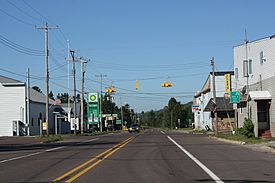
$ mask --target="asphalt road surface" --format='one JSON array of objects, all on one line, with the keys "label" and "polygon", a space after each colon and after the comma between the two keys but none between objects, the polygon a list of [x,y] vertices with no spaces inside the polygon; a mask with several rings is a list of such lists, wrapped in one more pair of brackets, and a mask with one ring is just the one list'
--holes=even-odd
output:
[{"label": "asphalt road surface", "polygon": [[256,151],[239,145],[234,145],[214,140],[205,135],[197,135],[175,132],[165,132],[155,129],[149,129],[139,133],[129,133],[125,132],[94,137],[87,136],[79,137],[74,141],[44,145],[40,144],[24,146],[1,146],[0,151],[0,183],[10,182],[17,183],[29,182],[33,183],[52,182],[96,182],[104,183],[108,182],[115,183],[133,183],[137,182],[144,183],[150,183],[154,182],[158,183],[211,182],[228,182],[237,183],[256,182],[275,183],[275,155]]}]

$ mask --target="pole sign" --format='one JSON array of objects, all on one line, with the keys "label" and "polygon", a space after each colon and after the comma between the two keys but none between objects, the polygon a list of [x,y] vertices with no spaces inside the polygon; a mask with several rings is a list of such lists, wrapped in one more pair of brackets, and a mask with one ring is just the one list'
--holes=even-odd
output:
[{"label": "pole sign", "polygon": [[240,92],[234,91],[235,92],[230,92],[230,103],[240,103]]},{"label": "pole sign", "polygon": [[100,117],[99,114],[99,94],[97,93],[89,93],[88,96],[88,124],[99,124]]},{"label": "pole sign", "polygon": [[89,93],[88,96],[88,102],[91,103],[98,103],[99,99],[98,101],[98,93]]},{"label": "pole sign", "polygon": [[231,74],[226,74],[224,75],[225,79],[225,93],[230,93],[231,87],[231,83],[230,78],[231,80],[230,75]]}]

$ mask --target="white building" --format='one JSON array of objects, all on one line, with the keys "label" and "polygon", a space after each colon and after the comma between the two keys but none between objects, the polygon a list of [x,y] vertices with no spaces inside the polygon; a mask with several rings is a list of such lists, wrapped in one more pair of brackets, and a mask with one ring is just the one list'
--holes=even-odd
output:
[{"label": "white building", "polygon": [[[196,93],[194,97],[193,105],[194,121],[195,129],[202,130],[202,129],[206,130],[210,129],[213,130],[213,125],[211,115],[211,111],[213,111],[213,77],[212,72],[210,72],[201,90]],[[234,119],[234,113],[232,104],[229,103],[229,98],[225,98],[225,84],[225,74],[230,74],[230,90],[232,87],[232,82],[234,79],[234,71],[225,71],[223,72],[215,72],[216,96],[217,104],[218,122],[218,126],[219,130],[231,130]]]},{"label": "white building", "polygon": [[[234,66],[236,85],[237,90],[242,92],[243,97],[243,101],[238,105],[238,127],[242,127],[243,123],[245,117],[249,117],[254,124],[254,131],[256,136],[261,136],[267,134],[275,136],[275,90],[275,37],[271,36],[234,47]],[[247,91],[248,93],[248,104],[247,101]],[[246,90],[246,85],[248,86]]]},{"label": "white building", "polygon": [[[25,83],[4,76],[0,76],[0,136],[30,135],[39,135],[41,126],[40,121],[45,121],[45,95],[36,91],[37,90],[30,89],[30,122],[27,121],[27,100],[27,96],[26,87]],[[54,117],[53,113],[54,107],[50,107],[49,114],[49,132],[54,132]],[[54,102],[51,99],[50,104]]]}]

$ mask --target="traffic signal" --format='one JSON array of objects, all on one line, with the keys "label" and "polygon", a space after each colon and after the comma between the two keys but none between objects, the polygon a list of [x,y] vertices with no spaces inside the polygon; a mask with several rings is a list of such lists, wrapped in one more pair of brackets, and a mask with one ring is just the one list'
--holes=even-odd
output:
[{"label": "traffic signal", "polygon": [[116,91],[117,90],[113,87],[110,87],[106,89],[106,93],[115,93]]},{"label": "traffic signal", "polygon": [[174,85],[172,83],[168,82],[163,82],[165,83],[161,84],[161,87],[172,87]]}]

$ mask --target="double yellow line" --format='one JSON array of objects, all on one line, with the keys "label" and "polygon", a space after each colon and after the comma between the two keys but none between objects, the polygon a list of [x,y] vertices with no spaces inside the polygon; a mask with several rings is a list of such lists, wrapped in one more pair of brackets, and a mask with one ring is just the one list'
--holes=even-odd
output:
[{"label": "double yellow line", "polygon": [[[130,137],[124,141],[105,151],[93,158],[78,166],[64,174],[50,182],[53,183],[58,182],[60,181],[68,183],[70,183],[78,178],[93,168],[107,158],[117,151],[122,148],[132,140],[133,140],[134,137]],[[88,165],[93,162],[95,162],[89,166],[86,165]]]}]

